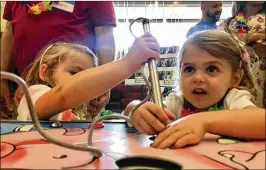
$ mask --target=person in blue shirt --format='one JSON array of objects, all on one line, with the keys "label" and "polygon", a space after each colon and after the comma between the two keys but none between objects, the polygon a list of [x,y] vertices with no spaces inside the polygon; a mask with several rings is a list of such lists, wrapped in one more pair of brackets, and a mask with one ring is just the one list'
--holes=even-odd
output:
[{"label": "person in blue shirt", "polygon": [[186,36],[187,38],[195,32],[201,31],[204,30],[217,29],[216,22],[219,21],[222,11],[222,2],[220,1],[202,1],[201,3],[202,17],[201,21],[194,26],[189,29]]}]

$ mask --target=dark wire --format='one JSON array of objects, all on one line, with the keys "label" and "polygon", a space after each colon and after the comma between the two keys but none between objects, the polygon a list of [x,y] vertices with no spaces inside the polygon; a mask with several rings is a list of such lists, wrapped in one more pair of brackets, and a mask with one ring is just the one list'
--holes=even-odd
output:
[{"label": "dark wire", "polygon": [[132,31],[132,28],[131,28],[133,24],[137,21],[142,20],[142,21],[145,20],[149,20],[146,18],[140,17],[138,18],[137,18],[130,23],[129,28],[130,32],[132,35],[133,36],[136,38],[136,37]]}]

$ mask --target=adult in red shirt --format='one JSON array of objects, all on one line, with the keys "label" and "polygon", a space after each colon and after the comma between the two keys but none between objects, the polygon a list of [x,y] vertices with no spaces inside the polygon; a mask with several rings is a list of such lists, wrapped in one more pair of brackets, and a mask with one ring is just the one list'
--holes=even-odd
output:
[{"label": "adult in red shirt", "polygon": [[[114,60],[115,52],[115,46],[113,34],[113,29],[116,25],[116,20],[112,2],[99,1],[85,2],[76,1],[68,2],[63,2],[70,6],[70,9],[66,10],[52,7],[52,10],[44,11],[38,14],[29,13],[29,9],[40,2],[36,1],[26,1],[22,2],[6,2],[3,18],[7,20],[7,24],[2,36],[1,43],[1,70],[11,72],[15,67],[20,75],[26,67],[34,60],[36,55],[41,48],[50,43],[58,41],[71,42],[76,42],[87,46],[95,52],[99,59],[99,64],[104,64]],[[6,101],[8,106],[10,106],[12,102],[8,86],[6,81],[1,81],[2,94]],[[57,4],[59,2],[52,2],[49,4]]]}]

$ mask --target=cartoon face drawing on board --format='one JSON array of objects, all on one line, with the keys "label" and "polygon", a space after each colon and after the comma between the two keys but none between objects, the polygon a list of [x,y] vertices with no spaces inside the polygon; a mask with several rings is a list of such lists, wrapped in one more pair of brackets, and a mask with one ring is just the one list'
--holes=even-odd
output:
[{"label": "cartoon face drawing on board", "polygon": [[[105,165],[92,164],[95,160],[90,153],[86,152],[73,150],[61,147],[51,143],[42,138],[39,133],[34,131],[30,132],[18,133],[6,135],[1,136],[1,168],[18,168],[37,169],[41,168],[50,169],[73,168],[80,167],[85,167],[90,166],[97,169],[96,165],[101,168],[116,167],[114,160],[109,156],[104,156],[99,159],[104,159]],[[82,128],[72,128],[70,129],[59,129],[49,130],[49,135],[62,141],[79,145],[87,146],[87,140],[88,134],[86,130]],[[119,138],[125,138],[124,134],[120,134],[116,131],[102,131],[99,133],[95,133],[94,138],[94,143],[96,147],[103,149],[110,144],[112,144],[114,141],[112,137]],[[103,140],[101,140],[102,136],[110,136],[110,138],[106,138]]]},{"label": "cartoon face drawing on board", "polygon": [[250,140],[246,139],[241,139],[229,137],[218,137],[217,139],[216,137],[216,142],[205,142],[193,148],[195,151],[199,152],[204,153],[203,156],[209,159],[221,164],[225,164],[229,167],[233,168],[234,169],[265,169],[265,143],[260,141],[256,142],[251,142]]}]

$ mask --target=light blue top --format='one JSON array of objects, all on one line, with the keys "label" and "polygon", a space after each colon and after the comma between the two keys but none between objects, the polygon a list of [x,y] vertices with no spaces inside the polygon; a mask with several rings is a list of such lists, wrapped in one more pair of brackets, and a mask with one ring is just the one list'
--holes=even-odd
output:
[{"label": "light blue top", "polygon": [[216,24],[215,24],[208,22],[204,21],[200,21],[200,22],[195,25],[196,26],[191,27],[187,33],[186,38],[187,36],[187,38],[195,32],[206,30],[216,29],[217,28]]}]

